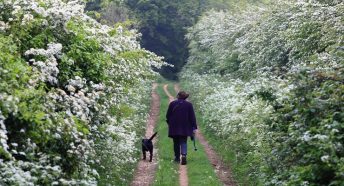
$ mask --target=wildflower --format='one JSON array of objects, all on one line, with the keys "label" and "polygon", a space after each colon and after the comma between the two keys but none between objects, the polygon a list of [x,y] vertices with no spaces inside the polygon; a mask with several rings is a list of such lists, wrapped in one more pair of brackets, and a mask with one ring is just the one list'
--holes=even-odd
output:
[{"label": "wildflower", "polygon": [[329,155],[325,155],[321,157],[321,161],[323,162],[327,162],[329,159]]}]

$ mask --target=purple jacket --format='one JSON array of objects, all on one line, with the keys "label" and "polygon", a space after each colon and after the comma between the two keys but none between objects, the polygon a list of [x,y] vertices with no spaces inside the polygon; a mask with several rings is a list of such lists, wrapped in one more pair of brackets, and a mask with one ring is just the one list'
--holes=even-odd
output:
[{"label": "purple jacket", "polygon": [[169,131],[168,135],[169,137],[178,136],[192,136],[193,130],[197,128],[196,119],[193,107],[193,105],[189,102],[185,100],[181,99],[177,99],[169,104],[168,110],[166,116],[167,122],[169,127]]}]

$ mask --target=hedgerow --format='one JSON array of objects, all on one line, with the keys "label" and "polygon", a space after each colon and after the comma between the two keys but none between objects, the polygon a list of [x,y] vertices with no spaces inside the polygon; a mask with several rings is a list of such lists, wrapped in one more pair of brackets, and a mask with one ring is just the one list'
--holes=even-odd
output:
[{"label": "hedgerow", "polygon": [[211,11],[206,13],[194,27],[190,28],[187,37],[190,42],[190,56],[187,65],[181,74],[182,82],[192,94],[205,120],[207,131],[223,140],[217,142],[236,155],[238,163],[245,163],[249,165],[246,171],[249,178],[263,185],[340,185],[344,184],[343,110],[344,80],[344,35],[343,20],[344,4],[340,1],[284,1],[272,3],[268,5],[252,6],[241,12]]},{"label": "hedgerow", "polygon": [[139,34],[120,25],[113,27],[100,24],[85,14],[83,2],[75,1],[53,0],[0,0],[0,185],[71,185],[126,184],[130,178],[136,158],[137,149],[135,145],[143,128],[145,122],[151,82],[156,75],[151,67],[159,68],[164,64],[158,56],[140,47],[138,40]]}]

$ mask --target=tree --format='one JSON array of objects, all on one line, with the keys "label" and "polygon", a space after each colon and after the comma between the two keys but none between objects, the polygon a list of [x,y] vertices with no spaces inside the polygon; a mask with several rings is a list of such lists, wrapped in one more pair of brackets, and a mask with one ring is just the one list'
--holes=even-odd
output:
[{"label": "tree", "polygon": [[176,73],[179,72],[185,63],[188,57],[188,52],[187,48],[188,44],[187,40],[185,39],[186,29],[191,26],[196,22],[197,18],[203,11],[205,4],[205,0],[183,0],[178,2],[165,0],[156,0],[152,1],[142,0],[127,0],[126,3],[129,8],[134,11],[140,22],[140,28],[139,30],[142,34],[142,39],[141,43],[143,47],[161,56],[164,56],[166,61],[170,64],[174,65],[174,67],[166,67],[158,71],[165,77],[171,79],[177,79]]}]

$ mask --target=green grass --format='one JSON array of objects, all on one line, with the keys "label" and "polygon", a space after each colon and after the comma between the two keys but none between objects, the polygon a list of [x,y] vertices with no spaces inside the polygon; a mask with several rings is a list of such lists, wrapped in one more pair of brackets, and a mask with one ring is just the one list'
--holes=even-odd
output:
[{"label": "green grass", "polygon": [[196,141],[196,146],[198,150],[194,151],[192,142],[190,141],[189,140],[188,149],[188,161],[187,168],[189,180],[189,185],[192,186],[200,186],[202,185],[207,186],[209,185],[214,186],[218,186],[223,185],[219,180],[214,171],[213,167],[210,163],[207,157],[203,147]]}]

